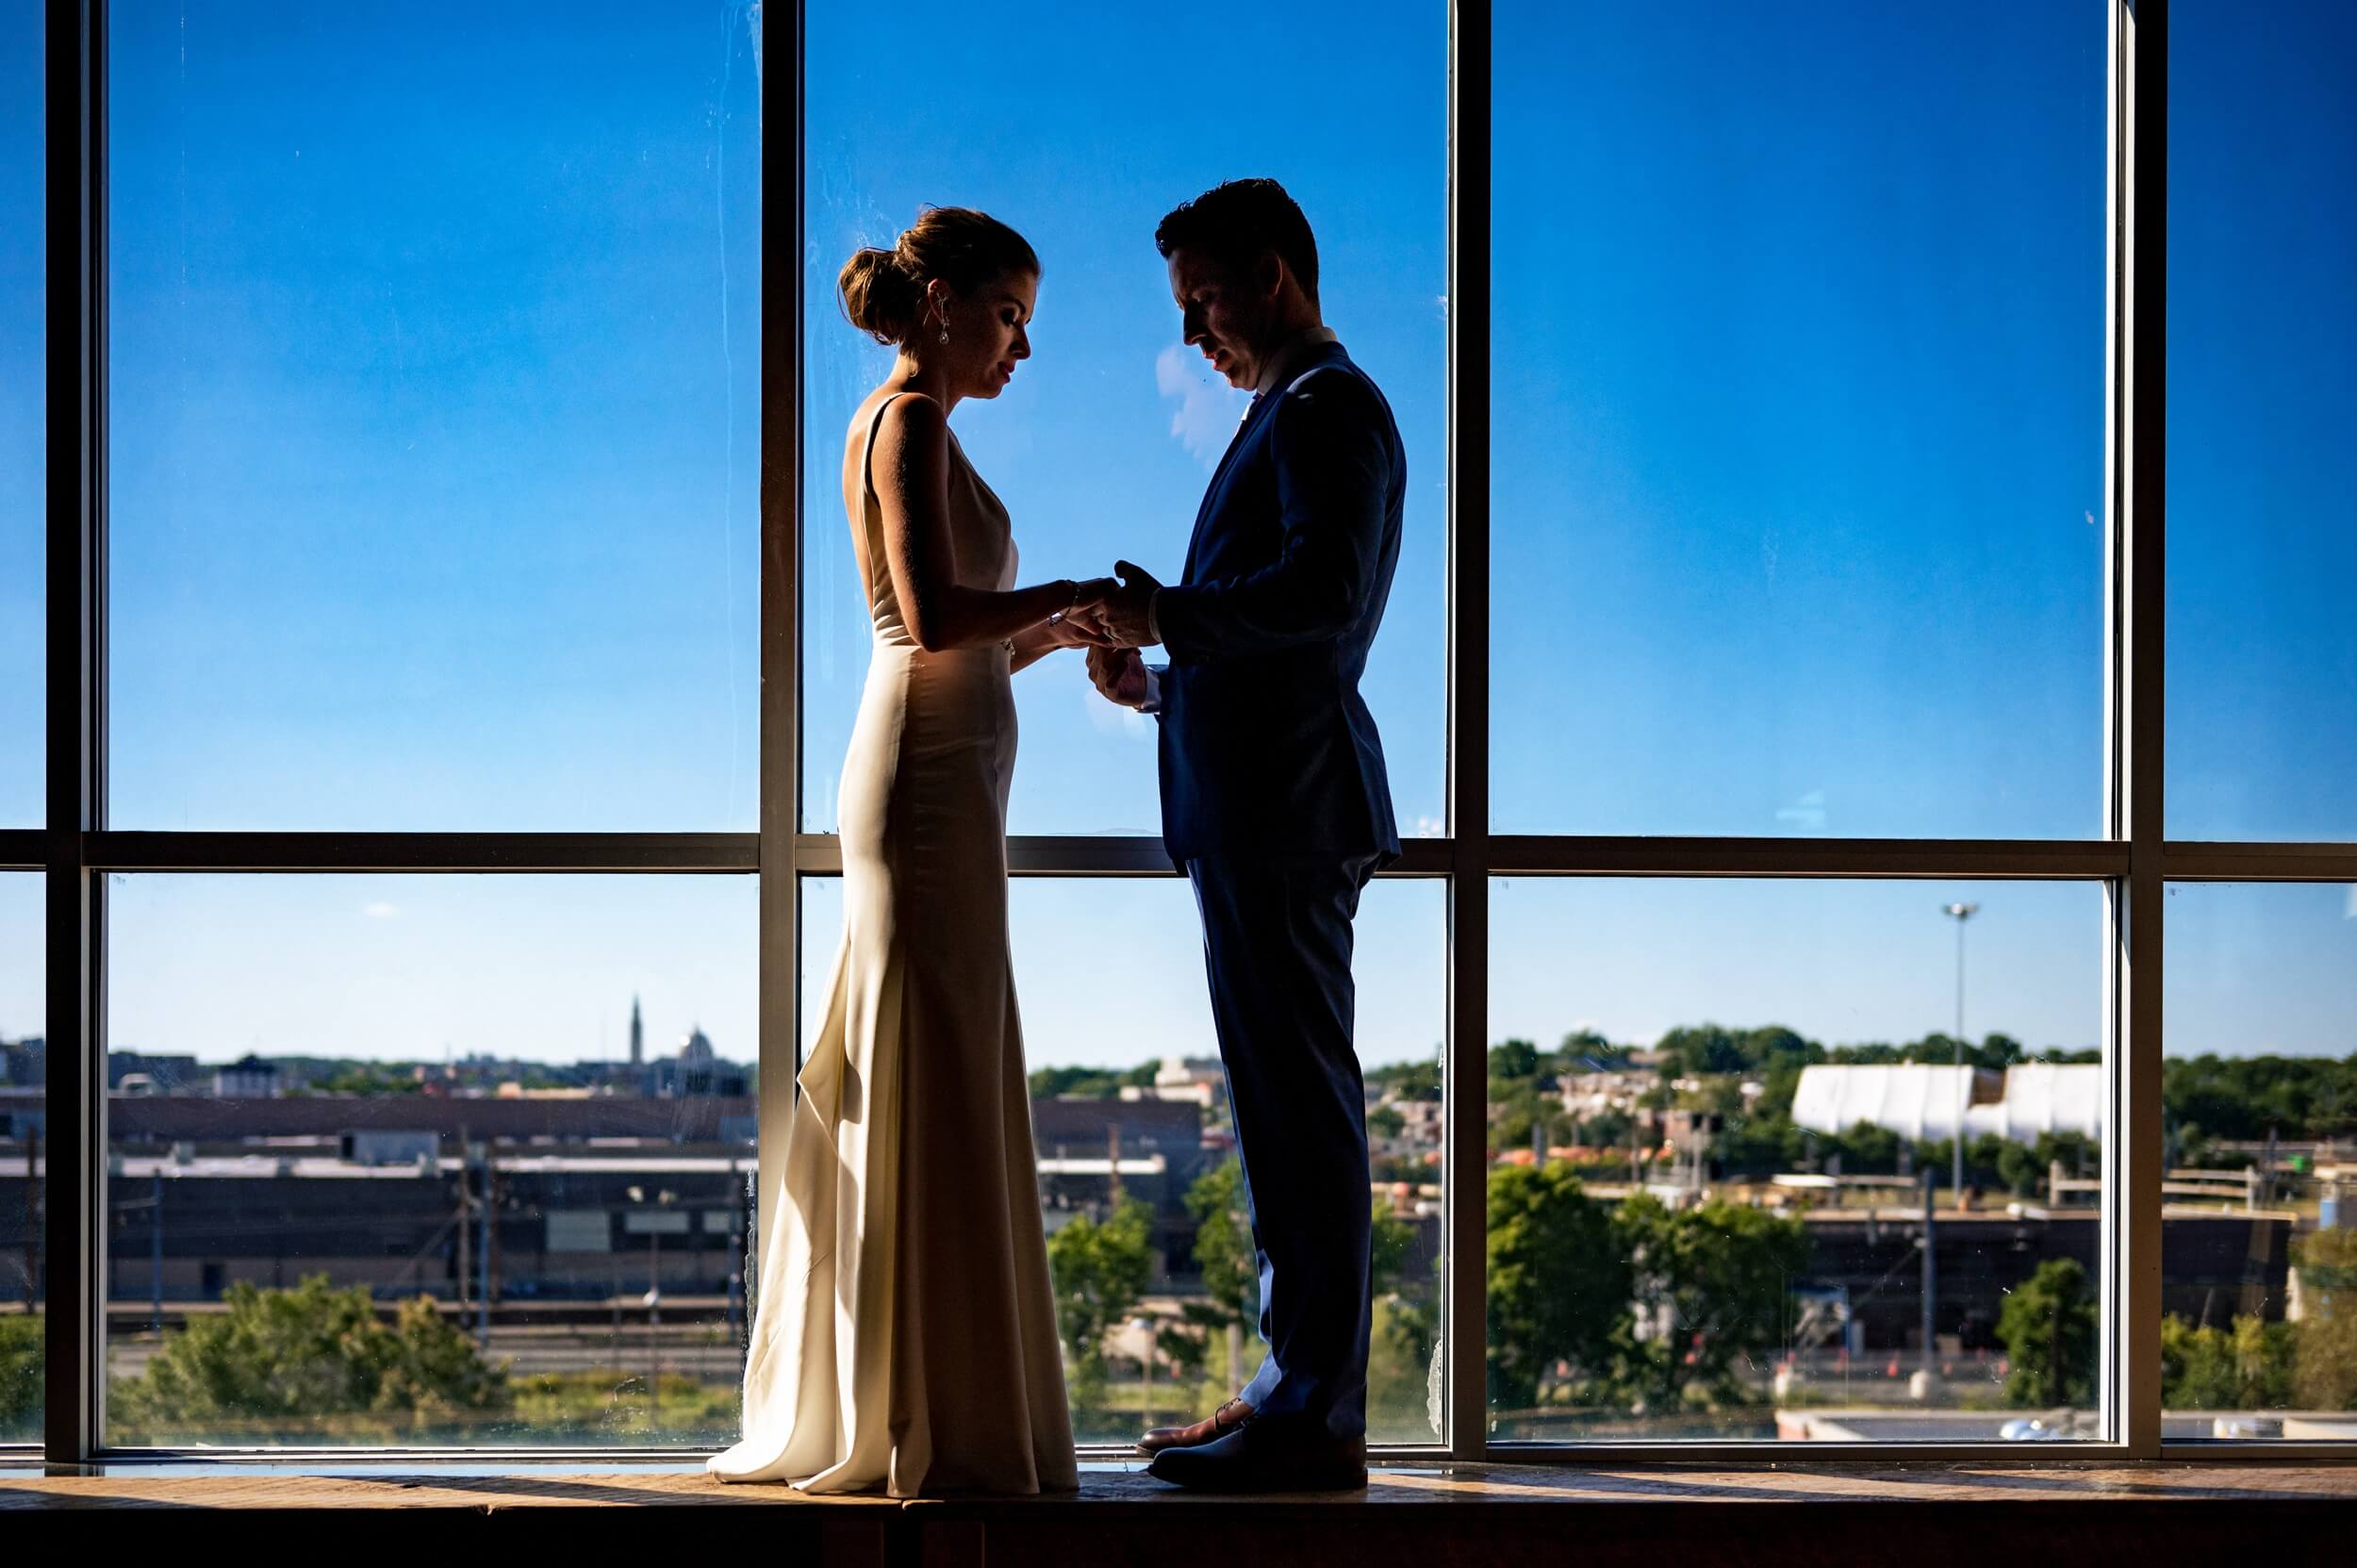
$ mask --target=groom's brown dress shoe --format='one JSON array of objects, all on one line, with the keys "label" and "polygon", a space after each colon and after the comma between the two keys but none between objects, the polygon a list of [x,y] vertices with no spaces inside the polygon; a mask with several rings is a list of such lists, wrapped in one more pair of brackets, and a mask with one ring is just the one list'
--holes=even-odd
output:
[{"label": "groom's brown dress shoe", "polygon": [[1294,1417],[1248,1417],[1225,1435],[1203,1444],[1165,1449],[1156,1454],[1146,1470],[1149,1476],[1193,1490],[1231,1493],[1302,1492],[1358,1490],[1368,1486],[1363,1439],[1337,1439],[1325,1430],[1323,1423]]},{"label": "groom's brown dress shoe", "polygon": [[1217,1409],[1211,1417],[1189,1426],[1162,1428],[1150,1430],[1134,1444],[1142,1452],[1154,1455],[1169,1448],[1200,1445],[1213,1441],[1233,1430],[1254,1413],[1254,1407],[1241,1398],[1231,1398]]}]

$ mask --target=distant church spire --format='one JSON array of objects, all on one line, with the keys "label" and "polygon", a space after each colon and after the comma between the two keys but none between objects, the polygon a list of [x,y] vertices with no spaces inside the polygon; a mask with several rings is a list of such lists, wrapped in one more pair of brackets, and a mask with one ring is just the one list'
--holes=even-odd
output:
[{"label": "distant church spire", "polygon": [[634,995],[629,1032],[629,1062],[634,1066],[643,1065],[643,1028],[638,997]]}]

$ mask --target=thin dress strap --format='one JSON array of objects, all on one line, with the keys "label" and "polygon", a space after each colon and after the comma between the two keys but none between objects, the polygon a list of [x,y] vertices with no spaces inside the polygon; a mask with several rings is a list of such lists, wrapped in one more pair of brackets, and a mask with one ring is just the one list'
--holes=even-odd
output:
[{"label": "thin dress strap", "polygon": [[904,392],[895,392],[880,403],[871,417],[863,447],[861,470],[862,484],[860,522],[868,581],[864,585],[871,617],[876,621],[889,601],[893,619],[898,622],[902,613],[892,589],[889,565],[883,555],[879,500],[872,480],[872,447],[885,410]]}]

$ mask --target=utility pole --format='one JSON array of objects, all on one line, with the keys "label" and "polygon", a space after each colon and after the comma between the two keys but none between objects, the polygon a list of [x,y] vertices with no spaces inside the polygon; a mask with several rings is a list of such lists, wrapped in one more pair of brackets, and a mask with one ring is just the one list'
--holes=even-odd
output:
[{"label": "utility pole", "polygon": [[28,1127],[26,1134],[27,1178],[25,1188],[25,1220],[24,1230],[25,1301],[29,1313],[39,1295],[40,1244],[43,1224],[39,1196],[43,1188],[38,1168],[41,1157],[41,1133],[37,1128]]},{"label": "utility pole", "polygon": [[1943,912],[1955,919],[1957,935],[1954,1046],[1956,1074],[1955,1116],[1953,1131],[1952,1184],[1956,1203],[1961,1206],[1964,1200],[1964,1159],[1965,1121],[1969,1080],[1964,1072],[1965,982],[1965,924],[1981,907],[1975,902],[1953,902],[1943,906]]},{"label": "utility pole", "polygon": [[160,1336],[163,1262],[163,1190],[161,1164],[159,1160],[152,1169],[151,1225],[151,1328]]},{"label": "utility pole", "polygon": [[651,1230],[651,1286],[647,1300],[649,1311],[650,1428],[659,1427],[660,1317],[660,1230]]},{"label": "utility pole", "polygon": [[470,1203],[467,1129],[462,1124],[457,1131],[461,1155],[461,1164],[457,1184],[455,1298],[459,1325],[463,1328],[470,1283]]},{"label": "utility pole", "polygon": [[[477,1311],[478,1342],[486,1355],[489,1352],[491,1253],[492,1238],[491,1169],[486,1140],[481,1163],[484,1191],[478,1206],[479,1244],[477,1250],[478,1281]],[[470,1147],[470,1164],[473,1163],[473,1148]]]},{"label": "utility pole", "polygon": [[1924,1386],[1923,1399],[1929,1401],[1937,1378],[1936,1322],[1937,1272],[1935,1240],[1935,1201],[1936,1171],[1927,1168],[1922,1174],[1922,1256],[1920,1324],[1923,1355],[1921,1376]]}]

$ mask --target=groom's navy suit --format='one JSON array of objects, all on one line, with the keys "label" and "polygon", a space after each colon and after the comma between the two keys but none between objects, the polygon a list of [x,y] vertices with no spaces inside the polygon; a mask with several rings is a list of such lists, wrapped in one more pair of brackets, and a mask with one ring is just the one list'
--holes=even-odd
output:
[{"label": "groom's navy suit", "polygon": [[1154,619],[1171,663],[1159,672],[1159,753],[1165,850],[1188,873],[1200,907],[1213,1013],[1240,1143],[1260,1273],[1265,1362],[1241,1395],[1265,1414],[1305,1416],[1345,1440],[1364,1433],[1371,1206],[1362,1081],[1353,1044],[1352,922],[1365,881],[1400,851],[1382,749],[1358,685],[1385,607],[1400,547],[1406,470],[1403,446],[1386,400],[1338,343],[1328,340],[1286,354],[1278,381],[1259,395],[1213,477],[1199,512],[1181,581],[1159,591]]}]

